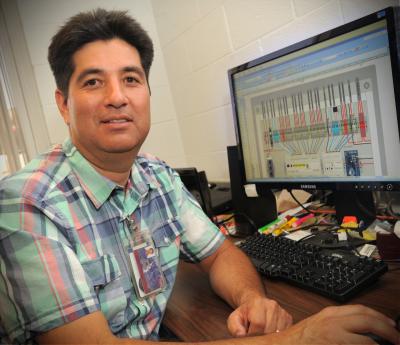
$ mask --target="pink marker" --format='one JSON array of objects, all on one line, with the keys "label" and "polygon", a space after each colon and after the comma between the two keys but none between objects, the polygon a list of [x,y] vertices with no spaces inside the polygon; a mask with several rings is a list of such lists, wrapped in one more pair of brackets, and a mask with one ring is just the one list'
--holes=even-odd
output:
[{"label": "pink marker", "polygon": [[292,222],[292,227],[295,228],[299,226],[307,220],[314,217],[314,214],[312,213],[309,214],[299,219],[293,223]]}]

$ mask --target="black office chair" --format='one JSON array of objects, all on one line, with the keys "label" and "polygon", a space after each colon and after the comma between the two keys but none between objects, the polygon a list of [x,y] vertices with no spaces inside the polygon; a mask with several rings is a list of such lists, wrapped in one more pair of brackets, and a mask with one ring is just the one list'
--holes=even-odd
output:
[{"label": "black office chair", "polygon": [[204,212],[212,219],[213,215],[213,211],[212,207],[210,191],[207,178],[205,171],[197,171],[197,169],[193,167],[186,168],[175,168],[179,175],[182,181],[185,186],[197,200],[201,206]]}]

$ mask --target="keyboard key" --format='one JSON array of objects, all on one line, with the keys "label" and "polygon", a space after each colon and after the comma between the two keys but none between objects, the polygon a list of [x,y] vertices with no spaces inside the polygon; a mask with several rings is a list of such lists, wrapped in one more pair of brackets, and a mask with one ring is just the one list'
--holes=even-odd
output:
[{"label": "keyboard key", "polygon": [[371,284],[387,271],[387,264],[382,261],[371,258],[360,257],[349,251],[344,253],[320,248],[314,244],[303,242],[296,242],[287,238],[257,234],[244,240],[239,246],[251,259],[257,270],[268,277],[275,278],[282,278],[287,282],[342,302],[347,300]]}]

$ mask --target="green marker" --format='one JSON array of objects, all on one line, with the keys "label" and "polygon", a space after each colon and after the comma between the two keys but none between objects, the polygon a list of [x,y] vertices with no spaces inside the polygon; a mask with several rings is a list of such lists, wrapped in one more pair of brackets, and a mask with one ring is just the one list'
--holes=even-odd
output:
[{"label": "green marker", "polygon": [[258,229],[258,232],[262,234],[263,233],[266,231],[272,226],[276,224],[282,220],[279,217],[277,218],[273,221],[265,225]]}]

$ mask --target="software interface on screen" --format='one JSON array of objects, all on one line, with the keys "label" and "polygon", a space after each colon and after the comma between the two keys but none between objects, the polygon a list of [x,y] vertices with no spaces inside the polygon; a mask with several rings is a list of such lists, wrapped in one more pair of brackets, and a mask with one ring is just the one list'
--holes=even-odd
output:
[{"label": "software interface on screen", "polygon": [[400,146],[387,32],[386,21],[382,20],[364,27],[234,74],[233,81],[246,176],[247,181],[270,179],[278,180],[309,179],[326,181],[333,178],[340,181],[400,177]]}]

